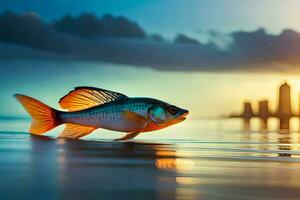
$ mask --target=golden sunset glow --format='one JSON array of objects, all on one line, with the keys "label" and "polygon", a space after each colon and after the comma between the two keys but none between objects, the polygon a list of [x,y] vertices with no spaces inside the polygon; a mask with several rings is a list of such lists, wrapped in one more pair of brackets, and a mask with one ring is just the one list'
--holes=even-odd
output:
[{"label": "golden sunset glow", "polygon": [[1,200],[34,199],[51,199],[117,200],[130,199],[153,200],[257,200],[294,200],[300,197],[300,0],[108,0],[0,0],[0,188]]}]

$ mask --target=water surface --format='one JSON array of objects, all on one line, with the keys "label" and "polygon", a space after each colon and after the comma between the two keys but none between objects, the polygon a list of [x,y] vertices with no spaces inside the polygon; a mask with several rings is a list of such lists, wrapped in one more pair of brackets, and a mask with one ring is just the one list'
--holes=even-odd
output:
[{"label": "water surface", "polygon": [[58,139],[54,138],[62,128],[56,129],[46,136],[30,136],[26,131],[29,124],[28,120],[1,119],[0,124],[0,156],[1,160],[0,171],[0,199],[118,199],[252,199],[299,199],[300,193],[300,135],[296,129],[283,133],[263,130],[249,131],[242,130],[242,123],[238,120],[188,120],[183,123],[165,130],[151,133],[144,133],[131,142],[113,142],[112,138],[120,138],[123,134],[100,130],[79,141]]}]

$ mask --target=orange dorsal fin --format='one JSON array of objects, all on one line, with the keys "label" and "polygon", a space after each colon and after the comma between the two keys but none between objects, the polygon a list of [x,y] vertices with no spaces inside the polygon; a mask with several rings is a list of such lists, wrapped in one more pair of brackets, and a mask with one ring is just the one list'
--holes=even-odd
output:
[{"label": "orange dorsal fin", "polygon": [[62,108],[71,111],[76,111],[96,106],[120,99],[121,98],[127,98],[127,96],[123,94],[99,88],[91,87],[76,87],[76,88],[60,99],[59,103]]},{"label": "orange dorsal fin", "polygon": [[95,127],[85,126],[74,124],[68,124],[70,123],[66,124],[65,128],[61,134],[58,136],[61,138],[66,138],[75,139],[80,138],[89,134],[95,130],[97,128]]}]

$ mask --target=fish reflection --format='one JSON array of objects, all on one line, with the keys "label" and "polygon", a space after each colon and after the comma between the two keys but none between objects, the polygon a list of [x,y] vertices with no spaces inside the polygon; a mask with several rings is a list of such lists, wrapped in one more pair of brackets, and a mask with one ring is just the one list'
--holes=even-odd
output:
[{"label": "fish reflection", "polygon": [[[62,199],[77,199],[84,196],[84,199],[100,199],[98,198],[121,199],[125,196],[135,198],[139,196],[149,199],[175,199],[177,186],[176,173],[177,166],[181,166],[176,154],[175,147],[171,145],[150,143],[138,143],[130,142],[126,143],[112,142],[86,141],[78,141],[62,139],[56,140],[42,136],[31,136],[32,152],[32,166],[40,166],[39,171],[43,171],[42,174],[52,173],[51,184],[57,192],[55,195]],[[47,162],[41,162],[42,152],[44,157]],[[45,164],[48,165],[44,171]],[[36,171],[35,172],[32,176],[36,176]]]}]

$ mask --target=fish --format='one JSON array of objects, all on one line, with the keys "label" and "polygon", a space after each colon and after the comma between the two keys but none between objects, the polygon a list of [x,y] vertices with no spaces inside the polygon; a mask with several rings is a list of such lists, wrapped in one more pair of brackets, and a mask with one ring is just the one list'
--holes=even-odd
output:
[{"label": "fish", "polygon": [[64,130],[60,133],[59,138],[78,139],[87,135],[98,129],[105,129],[114,131],[127,133],[122,137],[114,140],[118,141],[129,140],[134,138],[141,133],[159,130],[184,121],[189,113],[189,111],[184,109],[157,99],[145,97],[129,97],[121,93],[116,92],[100,88],[85,86],[75,87],[75,88],[59,100],[59,105],[63,110],[57,110],[32,97],[20,94],[15,94],[14,96],[29,114],[32,120],[29,132],[35,135],[41,135],[60,125],[65,124]]}]

